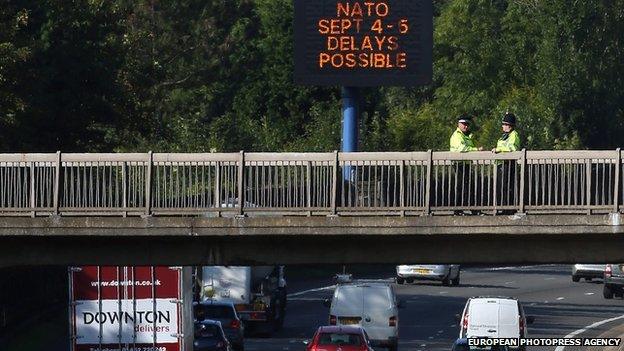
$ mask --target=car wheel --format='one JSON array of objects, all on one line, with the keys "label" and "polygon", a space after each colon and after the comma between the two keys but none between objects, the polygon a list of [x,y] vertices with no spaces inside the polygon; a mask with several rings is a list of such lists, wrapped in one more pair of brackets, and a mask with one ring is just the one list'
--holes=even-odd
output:
[{"label": "car wheel", "polygon": [[401,285],[405,283],[405,279],[400,277],[397,277],[396,280],[397,284],[400,284]]},{"label": "car wheel", "polygon": [[452,285],[454,286],[458,286],[460,283],[460,278],[459,273],[456,278],[452,280]]},{"label": "car wheel", "polygon": [[451,284],[450,277],[447,277],[442,280],[442,285],[445,286],[449,286]]},{"label": "car wheel", "polygon": [[586,278],[585,279],[586,282],[591,282],[592,280],[592,278],[590,277],[588,277]]},{"label": "car wheel", "polygon": [[580,281],[580,277],[576,276],[572,276],[572,281],[574,282],[578,282]]},{"label": "car wheel", "polygon": [[603,297],[606,299],[612,299],[614,295],[614,293],[610,286],[606,285],[604,285],[603,292]]}]

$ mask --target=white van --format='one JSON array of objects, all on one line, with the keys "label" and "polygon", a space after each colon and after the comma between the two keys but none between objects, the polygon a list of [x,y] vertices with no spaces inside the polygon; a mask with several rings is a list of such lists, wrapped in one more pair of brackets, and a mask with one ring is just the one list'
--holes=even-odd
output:
[{"label": "white van", "polygon": [[487,338],[526,338],[528,335],[526,326],[534,321],[534,317],[526,317],[520,302],[513,298],[507,297],[473,297],[468,300],[461,317],[459,338],[489,337]]},{"label": "white van", "polygon": [[331,301],[329,323],[331,325],[354,325],[363,327],[370,338],[373,346],[385,347],[392,351],[396,351],[398,347],[398,331],[399,327],[398,308],[399,308],[395,294],[391,286],[383,283],[350,283],[348,284],[339,284],[335,290]]}]

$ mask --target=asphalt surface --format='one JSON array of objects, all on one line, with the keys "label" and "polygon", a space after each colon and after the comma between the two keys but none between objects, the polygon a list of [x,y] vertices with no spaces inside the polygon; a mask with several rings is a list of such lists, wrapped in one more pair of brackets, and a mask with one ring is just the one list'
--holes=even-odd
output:
[{"label": "asphalt surface", "polygon": [[[410,285],[395,285],[398,298],[404,301],[405,307],[399,311],[399,351],[425,351],[449,350],[460,332],[454,315],[460,314],[468,297],[480,295],[511,296],[520,300],[523,304],[527,315],[535,316],[535,323],[528,326],[529,337],[563,337],[597,322],[624,315],[624,301],[620,299],[606,300],[602,297],[602,285],[600,280],[575,283],[571,281],[570,265],[551,265],[543,266],[476,268],[462,270],[461,283],[459,287],[444,287],[438,282],[420,282]],[[246,351],[289,351],[306,350],[302,340],[310,338],[318,326],[327,324],[329,309],[323,306],[322,301],[331,297],[333,288],[329,279],[318,279],[314,282],[297,281],[291,276],[290,293],[284,329],[269,338],[247,338]],[[624,318],[580,332],[576,337],[598,337],[624,324]],[[391,281],[395,273],[391,269],[386,272],[380,272],[368,277]],[[555,350],[555,347],[531,347],[527,350]],[[590,349],[575,347],[565,347],[567,351]]]}]

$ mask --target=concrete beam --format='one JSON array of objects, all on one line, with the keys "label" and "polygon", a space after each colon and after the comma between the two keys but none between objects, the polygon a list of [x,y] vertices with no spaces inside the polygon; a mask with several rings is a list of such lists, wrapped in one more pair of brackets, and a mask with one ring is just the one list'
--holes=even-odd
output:
[{"label": "concrete beam", "polygon": [[116,265],[274,264],[367,263],[407,263],[520,264],[533,263],[624,262],[624,230],[620,215],[546,215],[542,216],[408,217],[288,217],[216,218],[167,217],[135,218],[71,217],[55,218],[0,218],[0,266],[46,264],[72,265],[87,264]]}]

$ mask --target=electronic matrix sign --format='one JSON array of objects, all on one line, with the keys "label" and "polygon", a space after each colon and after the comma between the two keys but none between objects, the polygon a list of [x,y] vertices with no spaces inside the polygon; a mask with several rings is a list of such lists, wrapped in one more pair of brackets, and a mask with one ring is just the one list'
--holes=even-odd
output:
[{"label": "electronic matrix sign", "polygon": [[360,1],[338,0],[295,0],[295,10],[294,36],[295,44],[295,82],[308,85],[379,86],[409,86],[430,84],[432,77],[432,61],[433,25],[432,0],[370,0]]}]

